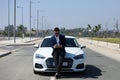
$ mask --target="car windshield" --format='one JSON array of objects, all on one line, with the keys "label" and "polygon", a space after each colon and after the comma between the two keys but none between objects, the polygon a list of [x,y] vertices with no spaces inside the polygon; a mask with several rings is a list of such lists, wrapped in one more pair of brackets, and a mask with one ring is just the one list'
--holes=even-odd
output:
[{"label": "car windshield", "polygon": [[[79,46],[77,42],[74,38],[66,38],[66,47],[79,47]],[[51,42],[51,38],[45,38],[42,43],[41,46],[42,47],[51,47],[52,46]]]}]

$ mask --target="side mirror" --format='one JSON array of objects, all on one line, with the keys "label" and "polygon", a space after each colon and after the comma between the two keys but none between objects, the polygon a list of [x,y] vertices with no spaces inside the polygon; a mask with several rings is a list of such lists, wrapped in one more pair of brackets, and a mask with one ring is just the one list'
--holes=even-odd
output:
[{"label": "side mirror", "polygon": [[40,45],[36,44],[35,43],[34,48],[39,48],[39,46]]},{"label": "side mirror", "polygon": [[81,49],[86,48],[86,46],[82,44],[80,45]]}]

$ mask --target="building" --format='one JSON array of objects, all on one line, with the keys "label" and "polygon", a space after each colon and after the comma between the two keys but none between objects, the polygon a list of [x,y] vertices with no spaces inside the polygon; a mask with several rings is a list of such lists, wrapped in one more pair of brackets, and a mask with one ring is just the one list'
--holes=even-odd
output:
[{"label": "building", "polygon": [[9,27],[9,32],[11,32],[9,33],[14,32],[14,26],[12,25],[11,25],[7,26],[6,26],[4,31],[7,32],[8,32],[8,27]]}]

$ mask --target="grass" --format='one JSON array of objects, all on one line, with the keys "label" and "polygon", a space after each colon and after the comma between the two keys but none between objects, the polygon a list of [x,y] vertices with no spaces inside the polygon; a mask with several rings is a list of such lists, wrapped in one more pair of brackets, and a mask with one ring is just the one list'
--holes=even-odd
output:
[{"label": "grass", "polygon": [[92,38],[93,40],[102,41],[113,43],[120,43],[120,38]]}]

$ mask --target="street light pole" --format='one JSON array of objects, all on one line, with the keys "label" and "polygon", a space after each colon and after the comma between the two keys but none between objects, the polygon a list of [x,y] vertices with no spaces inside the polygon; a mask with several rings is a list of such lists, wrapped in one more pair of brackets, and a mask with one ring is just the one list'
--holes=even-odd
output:
[{"label": "street light pole", "polygon": [[22,21],[21,22],[23,26],[23,7],[19,6],[17,6],[17,8],[21,8],[22,14],[21,13],[22,20],[21,18]]},{"label": "street light pole", "polygon": [[8,0],[8,40],[10,40],[10,0]]},{"label": "street light pole", "polygon": [[42,29],[44,29],[44,16],[42,16]]},{"label": "street light pole", "polygon": [[23,24],[23,6],[22,8],[22,26]]},{"label": "street light pole", "polygon": [[39,28],[39,10],[37,8],[37,36],[38,38]]},{"label": "street light pole", "polygon": [[14,43],[16,43],[16,0],[14,0]]},{"label": "street light pole", "polygon": [[30,39],[31,41],[31,0],[30,1],[30,34],[29,32]]},{"label": "street light pole", "polygon": [[[31,3],[34,3],[32,2],[31,1],[31,0],[30,1],[30,32],[29,36],[30,34],[30,41],[31,39]],[[39,3],[41,2],[36,2]]]},{"label": "street light pole", "polygon": [[22,38],[24,38],[24,30],[23,19],[23,6],[21,7],[22,6],[17,6],[17,8],[21,8],[21,13],[22,11],[21,18],[22,16],[21,23],[23,27],[23,31],[22,29],[23,33],[22,31],[23,35],[22,33]]}]

